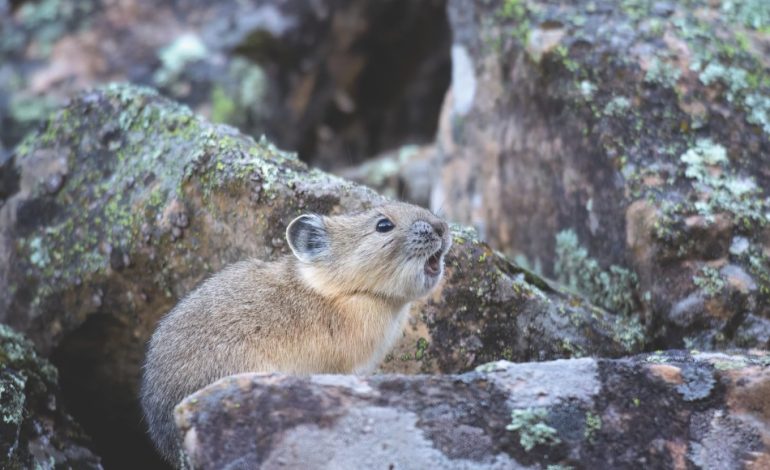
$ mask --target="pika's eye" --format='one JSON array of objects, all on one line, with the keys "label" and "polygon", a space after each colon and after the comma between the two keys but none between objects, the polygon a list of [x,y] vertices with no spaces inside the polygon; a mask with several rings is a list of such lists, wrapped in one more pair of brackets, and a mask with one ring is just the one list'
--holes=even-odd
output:
[{"label": "pika's eye", "polygon": [[376,229],[377,232],[383,233],[391,231],[395,226],[390,220],[386,218],[382,218],[377,222]]}]

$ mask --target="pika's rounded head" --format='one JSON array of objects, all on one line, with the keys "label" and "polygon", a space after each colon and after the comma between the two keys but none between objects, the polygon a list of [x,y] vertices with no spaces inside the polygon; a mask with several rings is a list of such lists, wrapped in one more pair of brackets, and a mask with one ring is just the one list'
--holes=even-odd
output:
[{"label": "pika's rounded head", "polygon": [[407,203],[389,203],[366,211],[346,215],[326,216],[307,214],[297,217],[287,226],[286,237],[289,245],[300,264],[300,269],[306,281],[319,291],[328,295],[370,294],[396,301],[409,302],[427,294],[438,282],[443,274],[444,256],[452,244],[447,223],[427,210]]}]

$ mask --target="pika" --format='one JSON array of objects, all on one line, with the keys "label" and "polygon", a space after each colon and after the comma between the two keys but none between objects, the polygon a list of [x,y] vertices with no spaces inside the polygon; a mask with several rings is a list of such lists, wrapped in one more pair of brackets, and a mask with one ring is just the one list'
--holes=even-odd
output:
[{"label": "pika", "polygon": [[180,455],[179,436],[173,420],[173,408],[182,398],[224,376],[245,372],[278,372],[301,375],[317,373],[369,373],[382,360],[402,331],[409,312],[409,303],[429,293],[443,276],[444,256],[452,244],[447,224],[428,210],[410,204],[394,202],[353,214],[334,216],[304,214],[291,221],[286,230],[286,239],[293,254],[272,262],[249,260],[232,264],[203,282],[161,319],[148,345],[141,387],[141,404],[151,437],[162,456],[171,463],[177,463]]}]

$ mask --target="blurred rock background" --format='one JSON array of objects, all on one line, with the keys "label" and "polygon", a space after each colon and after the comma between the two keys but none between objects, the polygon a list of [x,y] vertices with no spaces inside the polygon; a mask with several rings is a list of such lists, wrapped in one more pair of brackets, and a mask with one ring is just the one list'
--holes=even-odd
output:
[{"label": "blurred rock background", "polygon": [[[662,468],[762,468],[768,461],[770,410],[761,392],[768,389],[770,325],[770,3],[763,0],[612,1],[462,0],[253,0],[220,2],[119,0],[0,0],[0,321],[32,340],[3,329],[13,354],[1,353],[4,409],[28,409],[29,417],[8,416],[0,436],[8,451],[2,466],[63,465],[114,468],[162,467],[146,439],[135,399],[144,346],[158,318],[209,273],[246,255],[269,259],[286,253],[282,228],[301,211],[337,213],[377,204],[384,196],[419,203],[457,223],[445,283],[435,295],[413,307],[413,322],[380,371],[399,374],[459,374],[493,360],[542,361],[565,358],[580,368],[582,356],[632,359],[598,362],[600,391],[586,394],[577,407],[548,407],[497,398],[506,418],[484,426],[473,420],[473,407],[458,412],[465,437],[443,435],[427,424],[430,452],[416,448],[415,461],[485,467],[511,464],[584,468],[640,441],[645,447],[616,462],[618,469],[653,462]],[[528,412],[561,437],[555,449],[547,437],[530,454],[522,427],[504,428]],[[655,426],[636,417],[643,400],[633,389],[645,390],[646,405],[677,412],[687,426]],[[443,378],[396,376],[392,382],[430,391]],[[217,430],[217,425],[187,414],[183,425]],[[408,412],[432,414],[434,402],[415,400]],[[696,351],[734,351],[725,359],[701,358]],[[450,401],[460,403],[466,391],[441,388]],[[281,433],[298,425],[289,421],[259,432]],[[488,456],[461,445],[471,435]],[[254,388],[293,386],[254,379]],[[616,411],[622,408],[637,425],[625,426]],[[663,350],[686,350],[640,357],[633,354]],[[389,378],[374,381],[386,397]],[[729,452],[717,454],[714,446],[730,441]],[[204,463],[211,455],[206,447],[196,449]]]},{"label": "blurred rock background", "polygon": [[439,110],[450,78],[450,33],[444,0],[362,2],[349,0],[275,1],[254,0],[244,1],[200,2],[188,0],[130,1],[67,0],[21,1],[0,1],[0,114],[2,147],[9,149],[75,91],[112,81],[124,81],[153,87],[216,122],[230,123],[252,136],[266,135],[281,148],[298,152],[303,160],[327,170],[361,162],[380,152],[409,143],[428,143],[434,138]]}]

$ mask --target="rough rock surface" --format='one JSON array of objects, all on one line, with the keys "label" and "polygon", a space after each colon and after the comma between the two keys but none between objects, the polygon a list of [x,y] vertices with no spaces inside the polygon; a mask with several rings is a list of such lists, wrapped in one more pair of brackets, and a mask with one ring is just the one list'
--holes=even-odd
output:
[{"label": "rough rock surface", "polygon": [[125,81],[154,87],[216,121],[232,124],[252,135],[264,133],[283,148],[300,151],[301,156],[324,166],[345,165],[403,143],[431,141],[435,133],[438,111],[449,80],[449,32],[444,0],[358,2],[349,0],[227,0],[209,3],[191,0],[132,0],[115,2],[103,0],[0,0],[0,146],[9,150],[73,92],[111,81]]},{"label": "rough rock surface", "polygon": [[[409,145],[376,156],[358,165],[335,170],[335,174],[355,182],[365,185],[390,198],[405,201],[425,207],[430,207],[431,190],[435,177],[434,161],[436,152],[433,144],[421,146]],[[442,215],[442,208],[438,206],[435,210],[438,215]]]},{"label": "rough rock surface", "polygon": [[[357,210],[384,200],[368,189],[312,169],[266,141],[256,142],[225,125],[212,125],[189,110],[146,89],[128,86],[113,86],[80,95],[16,149],[10,173],[16,190],[0,208],[0,291],[0,320],[22,330],[60,368],[63,389],[73,403],[73,411],[94,438],[103,455],[122,455],[127,462],[141,454],[126,443],[146,440],[135,401],[145,344],[159,318],[203,278],[228,263],[250,256],[268,259],[289,253],[283,240],[286,223],[302,212],[336,213]],[[603,311],[577,296],[556,291],[538,277],[515,266],[477,240],[472,232],[455,229],[455,246],[447,260],[447,280],[433,298],[416,308],[414,325],[387,367],[391,370],[437,370],[458,372],[495,359],[526,360],[581,355],[621,355],[640,350],[643,329],[632,318]]]},{"label": "rough rock surface", "polygon": [[7,469],[48,469],[59,468],[102,469],[100,459],[89,450],[90,441],[77,424],[62,408],[58,385],[56,368],[46,360],[38,357],[31,343],[22,336],[4,325],[0,325],[0,430],[0,467]]},{"label": "rough rock surface", "polygon": [[557,468],[587,469],[688,468],[766,468],[770,461],[770,405],[767,400],[770,383],[770,356],[746,354],[708,354],[674,351],[618,360],[575,359],[540,363],[514,364],[502,361],[484,365],[474,372],[451,376],[315,376],[305,379],[279,375],[245,374],[222,379],[186,398],[176,409],[176,418],[193,468],[373,468],[532,469]]},{"label": "rough rock surface", "polygon": [[386,372],[433,372],[456,373],[500,358],[515,361],[545,360],[562,357],[581,357],[586,355],[615,357],[640,351],[644,344],[644,328],[633,317],[609,313],[592,305],[577,295],[561,291],[558,287],[513,263],[481,242],[473,230],[453,226],[453,246],[447,258],[445,280],[437,290],[425,300],[414,304],[410,323],[404,337],[381,366]]},{"label": "rough rock surface", "polygon": [[641,312],[659,346],[708,348],[733,345],[768,347],[770,343],[770,104],[770,68],[766,56],[770,39],[767,1],[717,2],[578,1],[565,3],[533,0],[469,1],[449,1],[449,12],[453,33],[453,85],[442,115],[438,143],[441,174],[433,199],[442,202],[450,219],[476,226],[491,245],[513,255],[526,255],[531,265],[585,293],[593,302],[615,311]]}]

